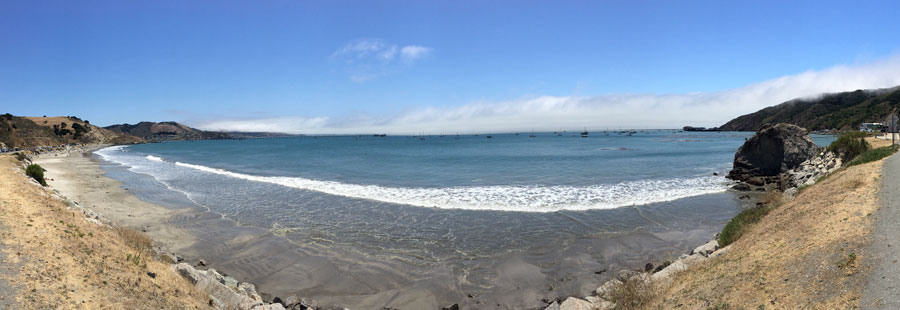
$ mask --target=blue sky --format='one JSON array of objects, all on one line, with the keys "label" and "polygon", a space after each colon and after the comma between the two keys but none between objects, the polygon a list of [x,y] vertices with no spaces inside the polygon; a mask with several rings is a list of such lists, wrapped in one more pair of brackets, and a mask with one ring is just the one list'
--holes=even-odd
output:
[{"label": "blue sky", "polygon": [[570,127],[678,127],[688,124],[714,126],[740,114],[796,97],[838,91],[900,85],[896,12],[900,9],[894,1],[544,1],[268,1],[0,1],[0,110],[19,115],[76,115],[102,125],[125,122],[174,120],[209,129],[267,130],[311,133],[471,131],[495,131]]}]

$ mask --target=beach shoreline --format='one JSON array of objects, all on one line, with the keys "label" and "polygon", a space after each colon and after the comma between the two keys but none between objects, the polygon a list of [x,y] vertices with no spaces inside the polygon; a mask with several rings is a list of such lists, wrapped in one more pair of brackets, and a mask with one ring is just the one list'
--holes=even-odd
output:
[{"label": "beach shoreline", "polygon": [[[476,307],[486,307],[487,300],[501,308],[543,308],[547,303],[574,295],[586,296],[620,269],[638,269],[646,263],[673,260],[687,251],[672,251],[668,254],[658,254],[652,257],[642,256],[625,265],[582,267],[597,274],[595,281],[582,281],[582,287],[562,296],[533,290],[520,290],[517,286],[523,283],[542,281],[539,270],[521,259],[514,257],[500,264],[510,278],[508,290],[500,290],[493,296],[480,296],[469,294],[458,288],[442,296],[434,294],[448,288],[433,285],[440,281],[455,282],[451,272],[447,270],[436,273],[440,278],[425,280],[410,280],[401,272],[389,270],[397,267],[368,260],[356,253],[349,253],[314,247],[299,247],[265,229],[239,225],[235,222],[193,206],[174,208],[144,201],[121,182],[108,177],[101,160],[90,154],[101,147],[95,147],[68,154],[43,154],[34,159],[47,170],[48,183],[65,195],[97,211],[116,223],[144,231],[168,251],[176,253],[188,263],[195,264],[201,260],[207,264],[238,279],[256,284],[264,298],[284,297],[302,290],[313,292],[320,304],[348,306],[354,308],[390,307],[399,309],[436,308],[454,303]],[[713,235],[704,236],[696,235],[688,239],[697,241],[680,246],[689,250],[709,240]],[[275,264],[270,261],[266,256],[275,256]],[[639,238],[631,241],[641,243],[647,240]],[[332,262],[336,258],[344,259],[344,262]],[[380,281],[382,286],[371,286]]]}]

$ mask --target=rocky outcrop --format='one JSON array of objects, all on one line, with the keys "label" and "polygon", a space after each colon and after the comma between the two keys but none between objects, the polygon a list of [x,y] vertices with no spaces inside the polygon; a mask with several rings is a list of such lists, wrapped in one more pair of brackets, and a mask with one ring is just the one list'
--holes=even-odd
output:
[{"label": "rocky outcrop", "polygon": [[782,178],[783,174],[800,166],[805,162],[820,154],[821,150],[812,140],[805,129],[791,124],[780,123],[772,126],[767,125],[762,128],[739,148],[735,156],[733,167],[727,178],[756,186],[762,186],[768,184],[774,184],[782,190],[794,186],[793,179]]}]

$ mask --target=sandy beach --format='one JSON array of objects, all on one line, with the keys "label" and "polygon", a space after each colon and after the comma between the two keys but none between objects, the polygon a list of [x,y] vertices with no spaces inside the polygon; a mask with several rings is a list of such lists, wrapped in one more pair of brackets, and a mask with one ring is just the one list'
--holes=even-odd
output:
[{"label": "sandy beach", "polygon": [[[450,267],[438,264],[415,267],[390,257],[373,257],[346,247],[337,247],[313,243],[298,244],[262,228],[242,225],[199,206],[186,203],[184,197],[171,197],[173,191],[148,185],[137,188],[123,188],[123,183],[105,176],[116,171],[100,167],[106,163],[85,151],[66,154],[45,154],[34,160],[45,168],[50,186],[102,214],[114,223],[144,231],[163,247],[184,258],[185,262],[196,265],[201,259],[208,266],[241,280],[254,283],[264,298],[282,297],[295,294],[316,299],[320,305],[338,305],[355,309],[391,308],[402,309],[432,309],[456,303],[464,307],[514,309],[543,307],[550,301],[574,295],[588,295],[601,283],[613,276],[608,270],[640,268],[647,262],[668,259],[707,241],[715,232],[705,227],[684,231],[638,232],[603,238],[583,238],[565,246],[562,252],[548,251],[541,260],[559,261],[550,271],[534,262],[535,258],[510,254],[497,261],[476,262],[497,276],[488,279],[492,286],[481,290],[467,288]],[[605,263],[566,249],[593,249],[609,257]],[[623,216],[635,210],[623,209],[609,211],[611,216]],[[140,184],[152,184],[150,176],[146,182],[138,180]]]},{"label": "sandy beach", "polygon": [[105,216],[116,224],[141,230],[149,234],[156,240],[163,242],[165,247],[188,244],[193,243],[193,237],[185,231],[166,225],[158,225],[185,211],[174,210],[142,201],[123,187],[122,183],[104,176],[104,172],[100,168],[91,158],[90,152],[101,147],[97,146],[66,152],[56,152],[38,155],[34,158],[34,162],[42,166],[46,171],[45,175],[48,185],[59,191],[65,196],[79,202]]},{"label": "sandy beach", "polygon": [[[263,229],[239,225],[216,214],[194,207],[170,208],[143,201],[133,194],[118,181],[106,177],[98,159],[92,157],[88,148],[84,152],[52,153],[41,155],[34,160],[47,170],[48,184],[66,196],[76,200],[102,214],[114,223],[143,231],[169,251],[184,257],[185,261],[194,264],[200,260],[233,277],[256,284],[263,297],[286,296],[306,287],[320,287],[321,294],[316,296],[321,305],[338,304],[356,309],[365,309],[389,304],[398,309],[438,308],[437,298],[425,289],[413,288],[386,266],[381,266],[351,253],[322,253],[313,248],[301,248]],[[339,269],[334,259],[357,260],[350,269]]]}]

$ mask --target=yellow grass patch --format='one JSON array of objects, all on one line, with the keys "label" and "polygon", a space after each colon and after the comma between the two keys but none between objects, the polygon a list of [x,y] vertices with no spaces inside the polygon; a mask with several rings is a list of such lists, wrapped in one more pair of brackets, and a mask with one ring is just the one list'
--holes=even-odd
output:
[{"label": "yellow grass patch", "polygon": [[154,258],[150,250],[151,241],[142,233],[93,224],[85,220],[81,213],[68,210],[66,203],[51,197],[45,189],[31,184],[21,172],[21,164],[10,156],[0,156],[0,223],[3,228],[0,239],[9,264],[17,265],[18,274],[5,280],[21,289],[15,299],[19,309],[207,309],[206,297],[175,272],[171,266]]},{"label": "yellow grass patch", "polygon": [[720,257],[699,264],[675,276],[672,281],[662,285],[654,303],[645,309],[758,309],[857,309],[864,280],[857,268],[859,260],[865,259],[860,251],[866,243],[873,226],[873,219],[870,215],[876,211],[878,186],[883,160],[842,170],[803,191],[793,200],[778,207],[753,226]]}]

